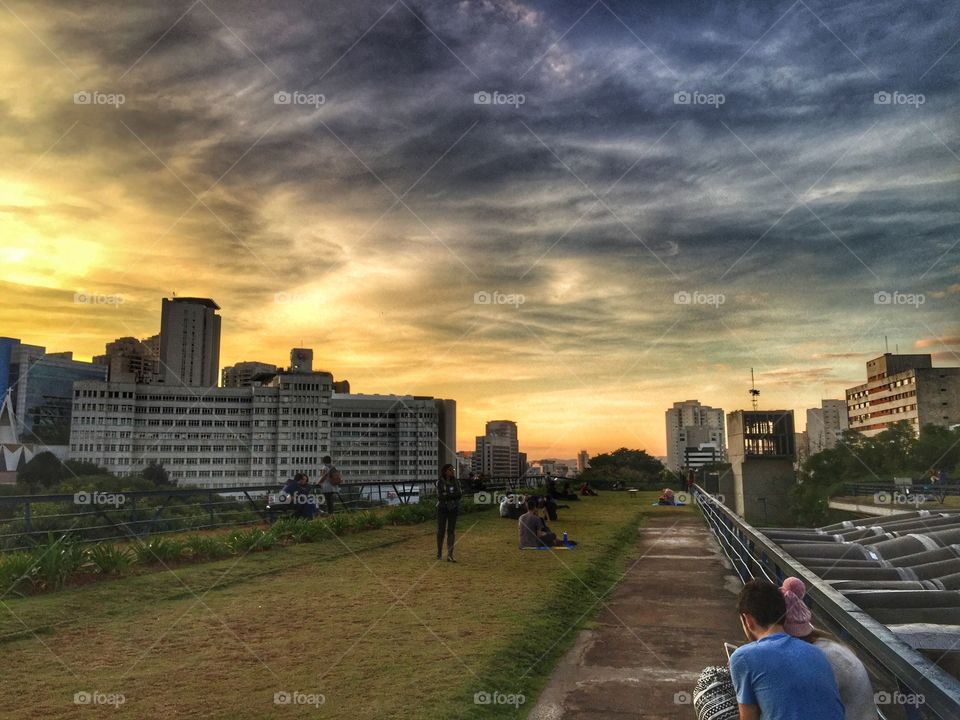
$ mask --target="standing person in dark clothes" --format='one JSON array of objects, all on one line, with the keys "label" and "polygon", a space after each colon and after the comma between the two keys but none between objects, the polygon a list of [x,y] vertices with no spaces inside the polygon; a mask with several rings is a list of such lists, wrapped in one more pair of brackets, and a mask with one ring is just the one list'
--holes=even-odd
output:
[{"label": "standing person in dark clothes", "polygon": [[445,464],[441,470],[441,476],[436,483],[437,493],[437,561],[442,559],[443,540],[445,533],[447,540],[447,562],[454,562],[455,529],[462,492],[460,483],[451,464]]}]

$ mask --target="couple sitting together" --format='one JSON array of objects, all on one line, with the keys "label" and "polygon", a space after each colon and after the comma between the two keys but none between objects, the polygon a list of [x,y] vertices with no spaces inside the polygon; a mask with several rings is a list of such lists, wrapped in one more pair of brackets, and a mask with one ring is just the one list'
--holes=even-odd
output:
[{"label": "couple sitting together", "polygon": [[572,541],[559,539],[555,533],[547,526],[544,516],[547,511],[545,500],[532,496],[527,499],[526,507],[528,511],[520,516],[518,521],[519,543],[521,548],[569,547],[577,545]]}]

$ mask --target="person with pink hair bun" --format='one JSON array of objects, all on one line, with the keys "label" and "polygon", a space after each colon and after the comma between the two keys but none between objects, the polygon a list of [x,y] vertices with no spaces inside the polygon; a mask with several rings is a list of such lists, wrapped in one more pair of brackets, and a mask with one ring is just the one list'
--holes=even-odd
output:
[{"label": "person with pink hair bun", "polygon": [[787,607],[783,627],[786,633],[816,646],[825,654],[831,666],[845,711],[845,720],[876,720],[879,716],[871,683],[864,665],[848,646],[826,632],[816,629],[812,624],[811,611],[804,601],[806,588],[801,578],[787,577],[779,588]]}]

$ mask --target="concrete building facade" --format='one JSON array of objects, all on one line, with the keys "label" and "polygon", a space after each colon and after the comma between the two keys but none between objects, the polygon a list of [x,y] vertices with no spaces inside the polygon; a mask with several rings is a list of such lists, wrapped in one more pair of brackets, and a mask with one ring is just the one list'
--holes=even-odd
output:
[{"label": "concrete building facade", "polygon": [[723,410],[702,405],[697,399],[674,403],[673,407],[666,411],[667,468],[675,472],[684,469],[685,448],[696,448],[703,444],[711,444],[720,448],[721,458],[725,455],[727,445]]},{"label": "concrete building facade", "polygon": [[346,394],[334,393],[331,400],[331,452],[334,462],[344,475],[344,482],[394,480],[430,482],[439,478],[439,468],[448,461],[456,466],[455,446],[455,401],[416,396]]},{"label": "concrete building facade", "polygon": [[790,491],[796,483],[794,414],[792,410],[752,411],[739,410],[727,415],[729,445],[728,450],[732,473],[720,478],[720,492],[729,501],[733,497],[735,511],[753,525],[783,524],[790,519]]},{"label": "concrete building facade", "polygon": [[507,420],[498,420],[486,422],[485,435],[476,437],[476,445],[473,457],[473,471],[491,477],[520,477],[523,471],[522,465],[526,465],[525,458],[522,464],[520,459],[517,426],[515,422]]},{"label": "concrete building facade", "polygon": [[70,459],[96,463],[119,477],[136,473],[151,463],[162,464],[176,484],[215,488],[282,482],[300,470],[315,478],[330,447],[329,417],[332,379],[329,373],[295,374],[284,373],[276,376],[271,384],[237,388],[214,388],[198,394],[185,387],[87,381],[74,383],[70,443]]},{"label": "concrete building facade", "polygon": [[213,300],[204,298],[176,297],[170,299],[164,298],[162,302],[159,356],[163,380],[166,384],[193,387],[216,387],[219,377],[219,367],[221,319],[216,313],[220,308]]},{"label": "concrete building facade", "polygon": [[104,355],[94,356],[93,363],[107,367],[106,380],[113,382],[129,382],[150,384],[158,382],[161,377],[159,355],[154,352],[155,343],[151,339],[141,340],[134,337],[122,337],[106,344]]},{"label": "concrete building facade", "polygon": [[901,421],[907,421],[917,434],[923,425],[930,424],[948,427],[960,422],[960,367],[933,368],[930,354],[899,355],[887,353],[867,362],[867,382],[846,390],[846,404],[850,428],[870,437],[882,432],[892,424]]},{"label": "concrete building facade", "polygon": [[223,368],[221,378],[221,387],[245,387],[266,382],[273,376],[281,372],[281,368],[271,364],[254,361],[244,361]]},{"label": "concrete building facade", "polygon": [[846,400],[826,399],[821,401],[821,407],[808,409],[806,413],[806,445],[804,449],[807,455],[812,455],[825,450],[833,449],[842,438],[843,432],[849,428]]}]

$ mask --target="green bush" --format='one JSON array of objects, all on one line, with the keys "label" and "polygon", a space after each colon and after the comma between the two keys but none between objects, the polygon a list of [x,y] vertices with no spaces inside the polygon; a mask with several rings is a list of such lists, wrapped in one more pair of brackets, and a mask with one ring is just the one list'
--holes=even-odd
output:
[{"label": "green bush", "polygon": [[129,549],[109,544],[97,543],[87,549],[87,558],[89,563],[97,573],[108,575],[123,575],[134,561],[134,555]]},{"label": "green bush", "polygon": [[339,535],[343,534],[345,530],[351,527],[351,520],[343,513],[335,514],[326,518],[323,522],[328,530],[328,534]]},{"label": "green bush", "polygon": [[[268,533],[258,528],[254,528],[246,531],[233,531],[224,538],[223,542],[230,551],[235,554],[243,554],[258,550],[262,550],[272,545],[275,540],[275,535],[269,535],[269,540],[267,540]],[[265,547],[265,542],[269,543]]]},{"label": "green bush", "polygon": [[23,594],[29,591],[33,585],[33,579],[36,572],[34,554],[26,552],[14,552],[0,556],[0,587],[3,593],[2,597],[11,594]]},{"label": "green bush", "polygon": [[56,538],[51,533],[48,537],[47,542],[39,545],[32,551],[35,563],[35,582],[44,589],[50,590],[62,588],[71,575],[81,569],[85,560],[85,552],[83,547],[66,537]]},{"label": "green bush", "polygon": [[197,560],[213,560],[222,559],[230,556],[231,551],[227,544],[217,537],[203,536],[195,535],[186,539],[185,543],[187,552],[192,559]]},{"label": "green bush", "polygon": [[360,511],[352,513],[348,516],[351,529],[355,531],[362,531],[368,529],[377,529],[383,527],[386,521],[381,514],[368,511]]},{"label": "green bush", "polygon": [[175,539],[160,537],[155,537],[135,544],[133,550],[138,563],[145,566],[157,563],[164,563],[175,562],[183,559],[187,546],[184,541]]}]

